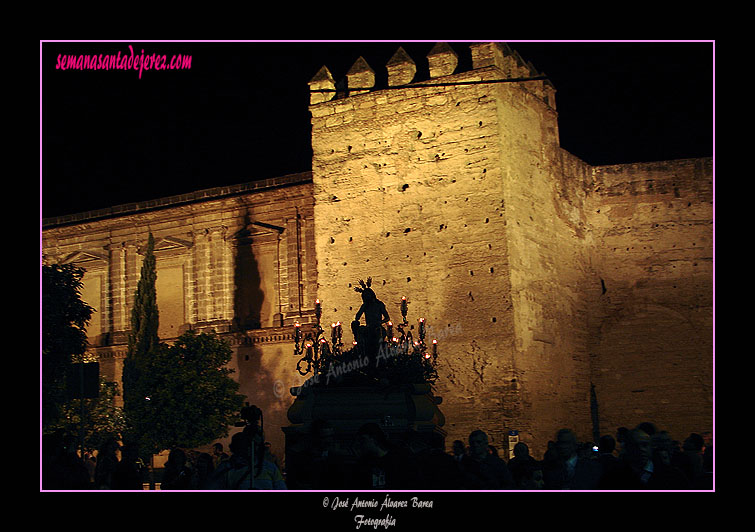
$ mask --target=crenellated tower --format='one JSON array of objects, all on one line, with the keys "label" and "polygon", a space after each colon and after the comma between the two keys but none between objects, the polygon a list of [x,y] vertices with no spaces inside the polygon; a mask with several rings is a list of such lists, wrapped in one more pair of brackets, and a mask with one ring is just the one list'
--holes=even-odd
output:
[{"label": "crenellated tower", "polygon": [[[442,338],[438,390],[443,397],[449,439],[464,439],[475,428],[484,428],[500,447],[511,429],[527,435],[530,442],[551,440],[554,428],[567,423],[583,432],[590,430],[588,359],[584,353],[579,271],[583,262],[579,216],[582,184],[562,178],[554,88],[544,76],[503,43],[475,43],[470,46],[472,70],[458,72],[459,54],[448,44],[438,43],[427,54],[430,78],[416,79],[416,62],[400,47],[387,63],[388,87],[374,88],[375,71],[361,56],[348,72],[345,96],[336,98],[334,78],[324,66],[310,82],[312,126],[314,208],[319,297],[323,302],[323,321],[350,320],[359,308],[350,286],[358,279],[371,276],[389,312],[396,313],[403,295],[409,298],[413,313],[424,316],[430,328],[428,336]],[[563,188],[573,189],[572,201],[561,204],[554,197]]]}]

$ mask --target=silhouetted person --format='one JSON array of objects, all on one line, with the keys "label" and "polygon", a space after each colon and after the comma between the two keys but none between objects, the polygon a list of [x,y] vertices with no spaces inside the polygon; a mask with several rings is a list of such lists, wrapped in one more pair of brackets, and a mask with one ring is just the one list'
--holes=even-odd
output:
[{"label": "silhouetted person", "polygon": [[211,480],[208,484],[210,489],[225,490],[285,490],[287,487],[280,471],[273,463],[264,458],[264,441],[261,433],[254,430],[250,431],[246,430],[233,435],[229,447],[232,454],[228,460],[222,462],[213,473]]},{"label": "silhouetted person", "polygon": [[704,446],[704,450],[709,447],[713,447],[713,437],[712,432],[708,431],[706,431],[701,433],[701,437],[703,438]]},{"label": "silhouetted person", "polygon": [[556,435],[555,450],[557,457],[557,462],[544,472],[544,479],[546,488],[556,490],[590,490],[597,488],[602,472],[598,461],[578,456],[578,443],[575,433],[569,429],[560,429]]},{"label": "silhouetted person", "polygon": [[545,488],[543,469],[542,463],[534,459],[533,461],[523,465],[520,469],[520,477],[517,484],[516,489],[523,490],[541,490]]},{"label": "silhouetted person", "polygon": [[90,488],[89,473],[84,462],[77,454],[77,440],[74,436],[57,433],[47,437],[43,444],[44,449],[47,454],[43,469],[43,489],[85,490]]},{"label": "silhouetted person", "polygon": [[621,455],[624,451],[625,442],[627,437],[629,433],[629,429],[625,427],[621,427],[617,429],[616,436],[616,441],[618,448],[619,455]]},{"label": "silhouetted person", "polygon": [[652,461],[652,450],[650,436],[640,429],[633,429],[624,436],[622,451],[619,456],[619,461],[615,467],[603,474],[599,484],[599,489],[614,490],[639,490],[646,489],[654,471],[654,465]]},{"label": "silhouetted person", "polygon": [[218,442],[213,445],[213,451],[212,455],[213,461],[213,466],[216,467],[223,461],[229,459],[229,457],[224,451],[223,444]]},{"label": "silhouetted person", "polygon": [[487,434],[480,430],[474,430],[469,437],[469,454],[462,459],[462,467],[463,479],[466,489],[493,490],[507,490],[515,488],[514,481],[506,463],[499,456],[489,453],[489,443]]},{"label": "silhouetted person", "polygon": [[117,451],[121,448],[115,438],[111,437],[104,441],[99,450],[97,457],[97,462],[95,470],[95,485],[98,490],[108,490],[113,489],[113,476],[116,470],[118,463]]},{"label": "silhouetted person", "polygon": [[378,490],[417,489],[420,483],[420,477],[418,468],[408,451],[391,444],[383,430],[376,423],[369,423],[362,426],[357,432],[354,445],[358,460],[354,470],[354,481],[356,489]]},{"label": "silhouetted person", "polygon": [[333,489],[346,488],[343,460],[349,453],[343,449],[335,440],[335,431],[332,425],[326,420],[316,419],[312,423],[306,436],[289,447],[286,458],[287,476],[286,481],[291,489]]},{"label": "silhouetted person", "polygon": [[170,451],[165,467],[161,486],[161,490],[184,490],[189,489],[190,483],[191,471],[187,464],[187,458],[185,452],[180,449],[176,448]]},{"label": "silhouetted person", "polygon": [[[514,456],[509,461],[507,465],[512,475],[513,480],[516,487],[520,489],[524,478],[528,476],[532,479],[533,467],[537,464],[537,460],[529,454],[529,447],[523,442],[518,442],[514,447],[513,452]],[[540,471],[542,474],[542,466],[540,466]]]},{"label": "silhouetted person", "polygon": [[[371,357],[376,356],[379,349],[379,343],[383,336],[384,332],[382,324],[390,320],[389,316],[384,303],[377,299],[377,296],[371,288],[371,278],[368,278],[367,283],[359,280],[360,287],[355,287],[355,291],[362,293],[363,302],[358,311],[352,324],[352,330],[354,331],[355,323],[365,345],[366,353]],[[366,326],[364,329],[360,329],[358,325],[362,315],[364,315]]]},{"label": "silhouetted person", "polygon": [[600,438],[598,445],[598,461],[601,465],[603,470],[603,474],[611,470],[618,462],[618,458],[615,453],[616,447],[616,442],[612,435],[605,435]]},{"label": "silhouetted person", "polygon": [[692,489],[705,490],[709,490],[713,489],[713,445],[712,444],[706,444],[703,454],[703,472],[695,481],[691,487]]},{"label": "silhouetted person", "polygon": [[199,490],[209,489],[211,476],[214,470],[214,464],[213,457],[208,453],[200,453],[196,458],[194,470],[192,472],[190,480],[190,489]]},{"label": "silhouetted person", "polygon": [[121,452],[121,459],[117,465],[113,477],[113,484],[112,488],[118,490],[143,490],[143,483],[142,470],[139,464],[138,448],[134,444],[125,443]]},{"label": "silhouetted person", "polygon": [[445,452],[443,448],[444,442],[442,436],[434,433],[422,437],[414,430],[407,432],[406,440],[408,449],[417,465],[419,470],[420,482],[419,488],[430,490],[457,490],[463,487],[460,468],[453,456]]},{"label": "silhouetted person", "polygon": [[272,451],[272,447],[270,442],[265,442],[264,447],[265,459],[273,463],[278,469],[282,471],[282,467],[278,458]]},{"label": "silhouetted person", "polygon": [[681,452],[676,454],[672,462],[675,466],[679,467],[686,476],[691,484],[695,484],[699,476],[703,475],[703,460],[702,455],[704,444],[702,436],[696,433],[692,433],[683,441]]},{"label": "silhouetted person", "polygon": [[577,453],[580,458],[591,460],[597,460],[598,454],[595,450],[595,445],[591,442],[583,442],[578,444],[578,451]]},{"label": "silhouetted person", "polygon": [[659,431],[651,436],[651,458],[653,466],[653,473],[648,481],[647,485],[648,489],[659,490],[681,490],[690,489],[691,484],[682,471],[676,466],[672,464],[673,448],[673,441],[666,431]]},{"label": "silhouetted person", "polygon": [[84,463],[87,469],[89,476],[89,480],[90,486],[94,487],[95,482],[96,459],[91,452],[86,452],[85,455]]},{"label": "silhouetted person", "polygon": [[460,463],[466,454],[466,449],[463,441],[459,440],[455,440],[452,445],[452,455],[455,462]]}]

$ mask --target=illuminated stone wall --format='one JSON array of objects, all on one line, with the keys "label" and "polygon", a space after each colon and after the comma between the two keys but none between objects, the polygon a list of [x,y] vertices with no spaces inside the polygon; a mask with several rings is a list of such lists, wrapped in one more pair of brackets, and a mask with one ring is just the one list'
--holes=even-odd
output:
[{"label": "illuminated stone wall", "polygon": [[[593,414],[599,414],[601,434],[650,418],[682,438],[692,431],[710,430],[711,297],[710,266],[712,243],[711,167],[703,161],[592,168],[559,147],[554,91],[547,82],[485,83],[476,82],[535,76],[539,73],[504,45],[472,44],[473,71],[455,72],[454,52],[439,45],[428,56],[432,78],[405,88],[390,89],[408,82],[416,69],[401,49],[388,64],[388,89],[351,92],[341,98],[320,90],[336,86],[325,65],[310,83],[311,97],[315,233],[324,321],[350,322],[360,305],[359,295],[351,290],[358,280],[372,276],[374,288],[396,321],[401,296],[409,298],[411,321],[423,316],[441,341],[438,392],[442,397],[449,439],[466,439],[471,429],[484,428],[498,447],[505,447],[507,430],[515,429],[537,454],[560,427],[573,427],[583,441],[593,439]],[[662,290],[649,299],[697,317],[702,342],[689,339],[685,319],[667,316],[684,345],[649,321],[641,322],[666,344],[649,356],[642,344],[648,337],[624,322],[635,283],[659,286],[654,276],[658,268],[665,268],[685,300]],[[659,264],[645,270],[613,252],[614,247],[638,248],[638,239],[663,240],[654,248],[676,246],[687,274],[669,253],[659,257]],[[654,181],[670,196],[695,197],[693,228],[663,220],[674,212],[657,189],[649,200],[637,194],[637,185]],[[348,87],[369,88],[375,81],[374,71],[361,57],[347,74]],[[665,388],[677,386],[673,399],[647,381],[650,375],[668,375],[668,363],[678,369]],[[643,383],[626,392],[618,375],[626,376],[636,364],[647,368]],[[602,289],[607,284],[617,305],[607,305]],[[697,394],[695,381],[705,381],[705,392]],[[632,415],[622,408],[631,393]],[[638,228],[664,225],[643,235]]]},{"label": "illuminated stone wall", "polygon": [[590,222],[594,276],[591,282],[590,351],[602,422],[608,428],[621,425],[630,426],[646,419],[653,420],[682,440],[690,433],[711,430],[713,413],[713,189],[711,160],[703,159],[599,167],[594,169],[593,193],[586,211]]}]

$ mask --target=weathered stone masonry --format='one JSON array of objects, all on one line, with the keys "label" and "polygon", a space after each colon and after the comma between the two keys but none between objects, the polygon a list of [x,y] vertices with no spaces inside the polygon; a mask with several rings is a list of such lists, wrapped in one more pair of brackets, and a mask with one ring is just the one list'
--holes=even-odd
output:
[{"label": "weathered stone masonry", "polygon": [[[428,54],[431,79],[412,83],[417,68],[401,48],[387,65],[389,88],[373,91],[374,71],[360,57],[347,76],[348,95],[315,91],[336,86],[326,66],[311,80],[312,173],[139,205],[98,217],[96,213],[45,223],[43,242],[46,262],[79,262],[87,268],[85,297],[101,303],[90,333],[112,378],[117,378],[147,231],[156,235],[161,334],[170,339],[187,327],[213,327],[233,341],[238,378],[250,402],[264,408],[268,428],[287,425],[288,388],[301,382],[295,374],[290,327],[294,319],[307,320],[317,296],[323,301],[323,323],[351,321],[360,303],[352,284],[371,275],[376,291],[396,319],[402,295],[410,300],[410,317],[424,317],[441,347],[438,387],[449,439],[464,439],[474,427],[486,429],[496,446],[504,446],[506,433],[514,428],[537,454],[560,427],[573,427],[583,440],[649,419],[678,437],[712,428],[712,260],[712,160],[702,159],[592,167],[560,148],[554,87],[542,80],[508,83],[482,83],[508,78],[531,78],[539,73],[503,44],[472,44],[473,70],[457,73],[455,52],[441,43]],[[267,436],[277,449],[284,448],[276,428]]]}]

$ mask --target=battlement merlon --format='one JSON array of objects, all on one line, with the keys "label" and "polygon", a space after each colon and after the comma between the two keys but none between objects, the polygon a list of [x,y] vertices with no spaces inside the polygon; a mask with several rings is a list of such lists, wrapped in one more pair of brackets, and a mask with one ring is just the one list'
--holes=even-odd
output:
[{"label": "battlement merlon", "polygon": [[473,66],[474,70],[490,67],[495,67],[500,70],[504,79],[545,78],[542,82],[542,92],[536,90],[551,109],[556,110],[555,88],[551,81],[530,62],[523,59],[517,51],[511,49],[505,42],[492,42],[488,43],[474,43],[470,45]]},{"label": "battlement merlon", "polygon": [[388,72],[388,86],[397,86],[406,85],[412,82],[416,74],[416,64],[403,48],[399,48],[385,66]]},{"label": "battlement merlon", "polygon": [[[525,60],[505,43],[501,42],[470,44],[473,70],[486,69],[493,67],[501,72],[500,80],[535,80],[537,87],[531,87],[546,103],[554,112],[556,107],[554,86],[532,63]],[[400,45],[386,65],[389,87],[399,88],[411,84],[416,74],[416,64]],[[427,55],[430,79],[434,79],[455,74],[458,66],[458,54],[446,43],[437,43]],[[346,75],[347,88],[349,96],[368,92],[375,87],[375,72],[361,55],[352,66]],[[324,65],[308,83],[310,91],[310,105],[326,102],[336,98],[336,84],[328,68]]]},{"label": "battlement merlon", "polygon": [[431,79],[444,76],[451,75],[455,72],[458,65],[458,54],[446,43],[437,43],[430,51],[427,56],[430,74]]},{"label": "battlement merlon", "polygon": [[308,84],[310,89],[310,105],[314,105],[320,103],[332,100],[335,96],[335,82],[330,72],[326,66],[322,66],[315,76],[310,81]]},{"label": "battlement merlon", "polygon": [[349,91],[349,96],[369,92],[375,85],[375,72],[370,66],[364,58],[360,56],[355,62],[347,73],[347,87]]}]

